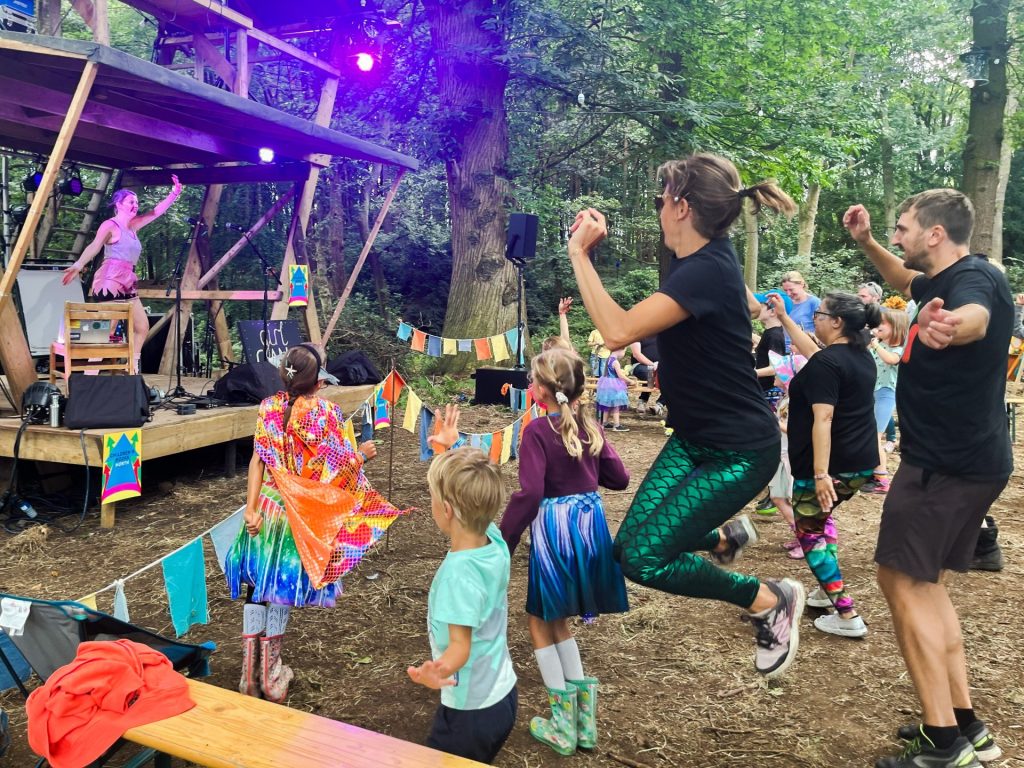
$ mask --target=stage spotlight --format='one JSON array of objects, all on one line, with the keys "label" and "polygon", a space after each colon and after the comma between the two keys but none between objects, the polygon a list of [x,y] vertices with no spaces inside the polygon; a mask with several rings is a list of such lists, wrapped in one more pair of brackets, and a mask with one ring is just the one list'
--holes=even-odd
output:
[{"label": "stage spotlight", "polygon": [[258,156],[261,163],[268,164],[273,162],[275,157],[275,153],[273,149],[268,147],[261,147],[258,151]]},{"label": "stage spotlight", "polygon": [[33,172],[26,176],[22,182],[22,187],[25,192],[34,192],[38,190],[42,182],[43,172],[39,170],[34,170]]},{"label": "stage spotlight", "polygon": [[365,73],[369,73],[375,67],[375,58],[371,53],[361,52],[356,55],[356,65],[359,70]]},{"label": "stage spotlight", "polygon": [[84,190],[84,186],[78,170],[74,167],[59,185],[59,191],[64,195],[76,197],[80,196]]},{"label": "stage spotlight", "polygon": [[26,220],[29,209],[28,205],[17,205],[9,209],[8,212],[12,220],[16,226],[21,226]]}]

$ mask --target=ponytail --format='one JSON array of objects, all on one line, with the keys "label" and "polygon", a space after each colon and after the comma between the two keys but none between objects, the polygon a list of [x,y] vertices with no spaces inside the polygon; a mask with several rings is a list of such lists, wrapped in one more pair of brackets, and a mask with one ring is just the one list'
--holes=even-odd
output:
[{"label": "ponytail", "polygon": [[[587,442],[589,455],[598,456],[603,448],[604,438],[588,409],[580,409],[579,402],[585,389],[585,376],[582,358],[573,351],[560,348],[552,348],[533,358],[532,373],[534,380],[552,392],[559,406],[560,421],[558,430],[569,457],[578,459],[582,457],[584,449],[583,444]],[[587,440],[581,440],[581,426]]]}]

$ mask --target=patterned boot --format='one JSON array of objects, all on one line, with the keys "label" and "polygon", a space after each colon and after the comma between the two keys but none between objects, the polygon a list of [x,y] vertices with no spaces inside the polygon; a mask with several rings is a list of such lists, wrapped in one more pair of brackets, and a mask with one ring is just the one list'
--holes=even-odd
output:
[{"label": "patterned boot", "polygon": [[283,634],[272,637],[262,637],[261,642],[261,669],[262,673],[261,688],[266,699],[277,703],[283,703],[287,696],[289,684],[295,676],[292,669],[281,662],[281,652],[283,641]]},{"label": "patterned boot", "polygon": [[259,698],[261,697],[259,655],[261,634],[246,635],[242,634],[242,672],[238,690],[243,694]]},{"label": "patterned boot", "polygon": [[583,678],[585,679],[566,682],[577,689],[577,716],[576,720],[577,734],[577,747],[587,749],[595,749],[597,745],[597,716],[598,682],[597,678]]},{"label": "patterned boot", "polygon": [[530,725],[531,735],[539,741],[546,744],[559,754],[567,756],[574,754],[577,746],[576,709],[577,692],[574,686],[567,685],[568,690],[547,689],[552,715],[550,719],[539,717],[532,718]]}]

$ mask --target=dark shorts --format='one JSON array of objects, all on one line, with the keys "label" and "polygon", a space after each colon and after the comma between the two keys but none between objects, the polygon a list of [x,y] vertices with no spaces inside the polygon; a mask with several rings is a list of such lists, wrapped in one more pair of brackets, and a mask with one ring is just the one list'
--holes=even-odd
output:
[{"label": "dark shorts", "polygon": [[1007,484],[1007,480],[973,480],[924,470],[909,464],[904,460],[894,476],[884,503],[875,555],[875,562],[922,581],[937,583],[942,570],[967,571],[972,561],[982,520]]},{"label": "dark shorts", "polygon": [[431,730],[426,743],[429,747],[451,754],[484,763],[490,764],[498,754],[515,724],[518,705],[517,689],[515,685],[504,698],[490,707],[474,710],[459,710],[440,705],[436,711]]}]

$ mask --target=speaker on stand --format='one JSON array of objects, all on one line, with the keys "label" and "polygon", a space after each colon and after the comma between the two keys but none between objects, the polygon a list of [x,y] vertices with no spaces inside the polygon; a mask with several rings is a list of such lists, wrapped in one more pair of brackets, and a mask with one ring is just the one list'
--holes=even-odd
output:
[{"label": "speaker on stand", "polygon": [[537,236],[539,219],[537,215],[522,213],[511,213],[509,219],[505,257],[516,267],[518,300],[517,305],[517,348],[515,352],[515,369],[523,369],[525,365],[523,353],[524,337],[524,321],[523,317],[524,297],[524,280],[523,271],[526,261],[533,259],[536,255]]}]

